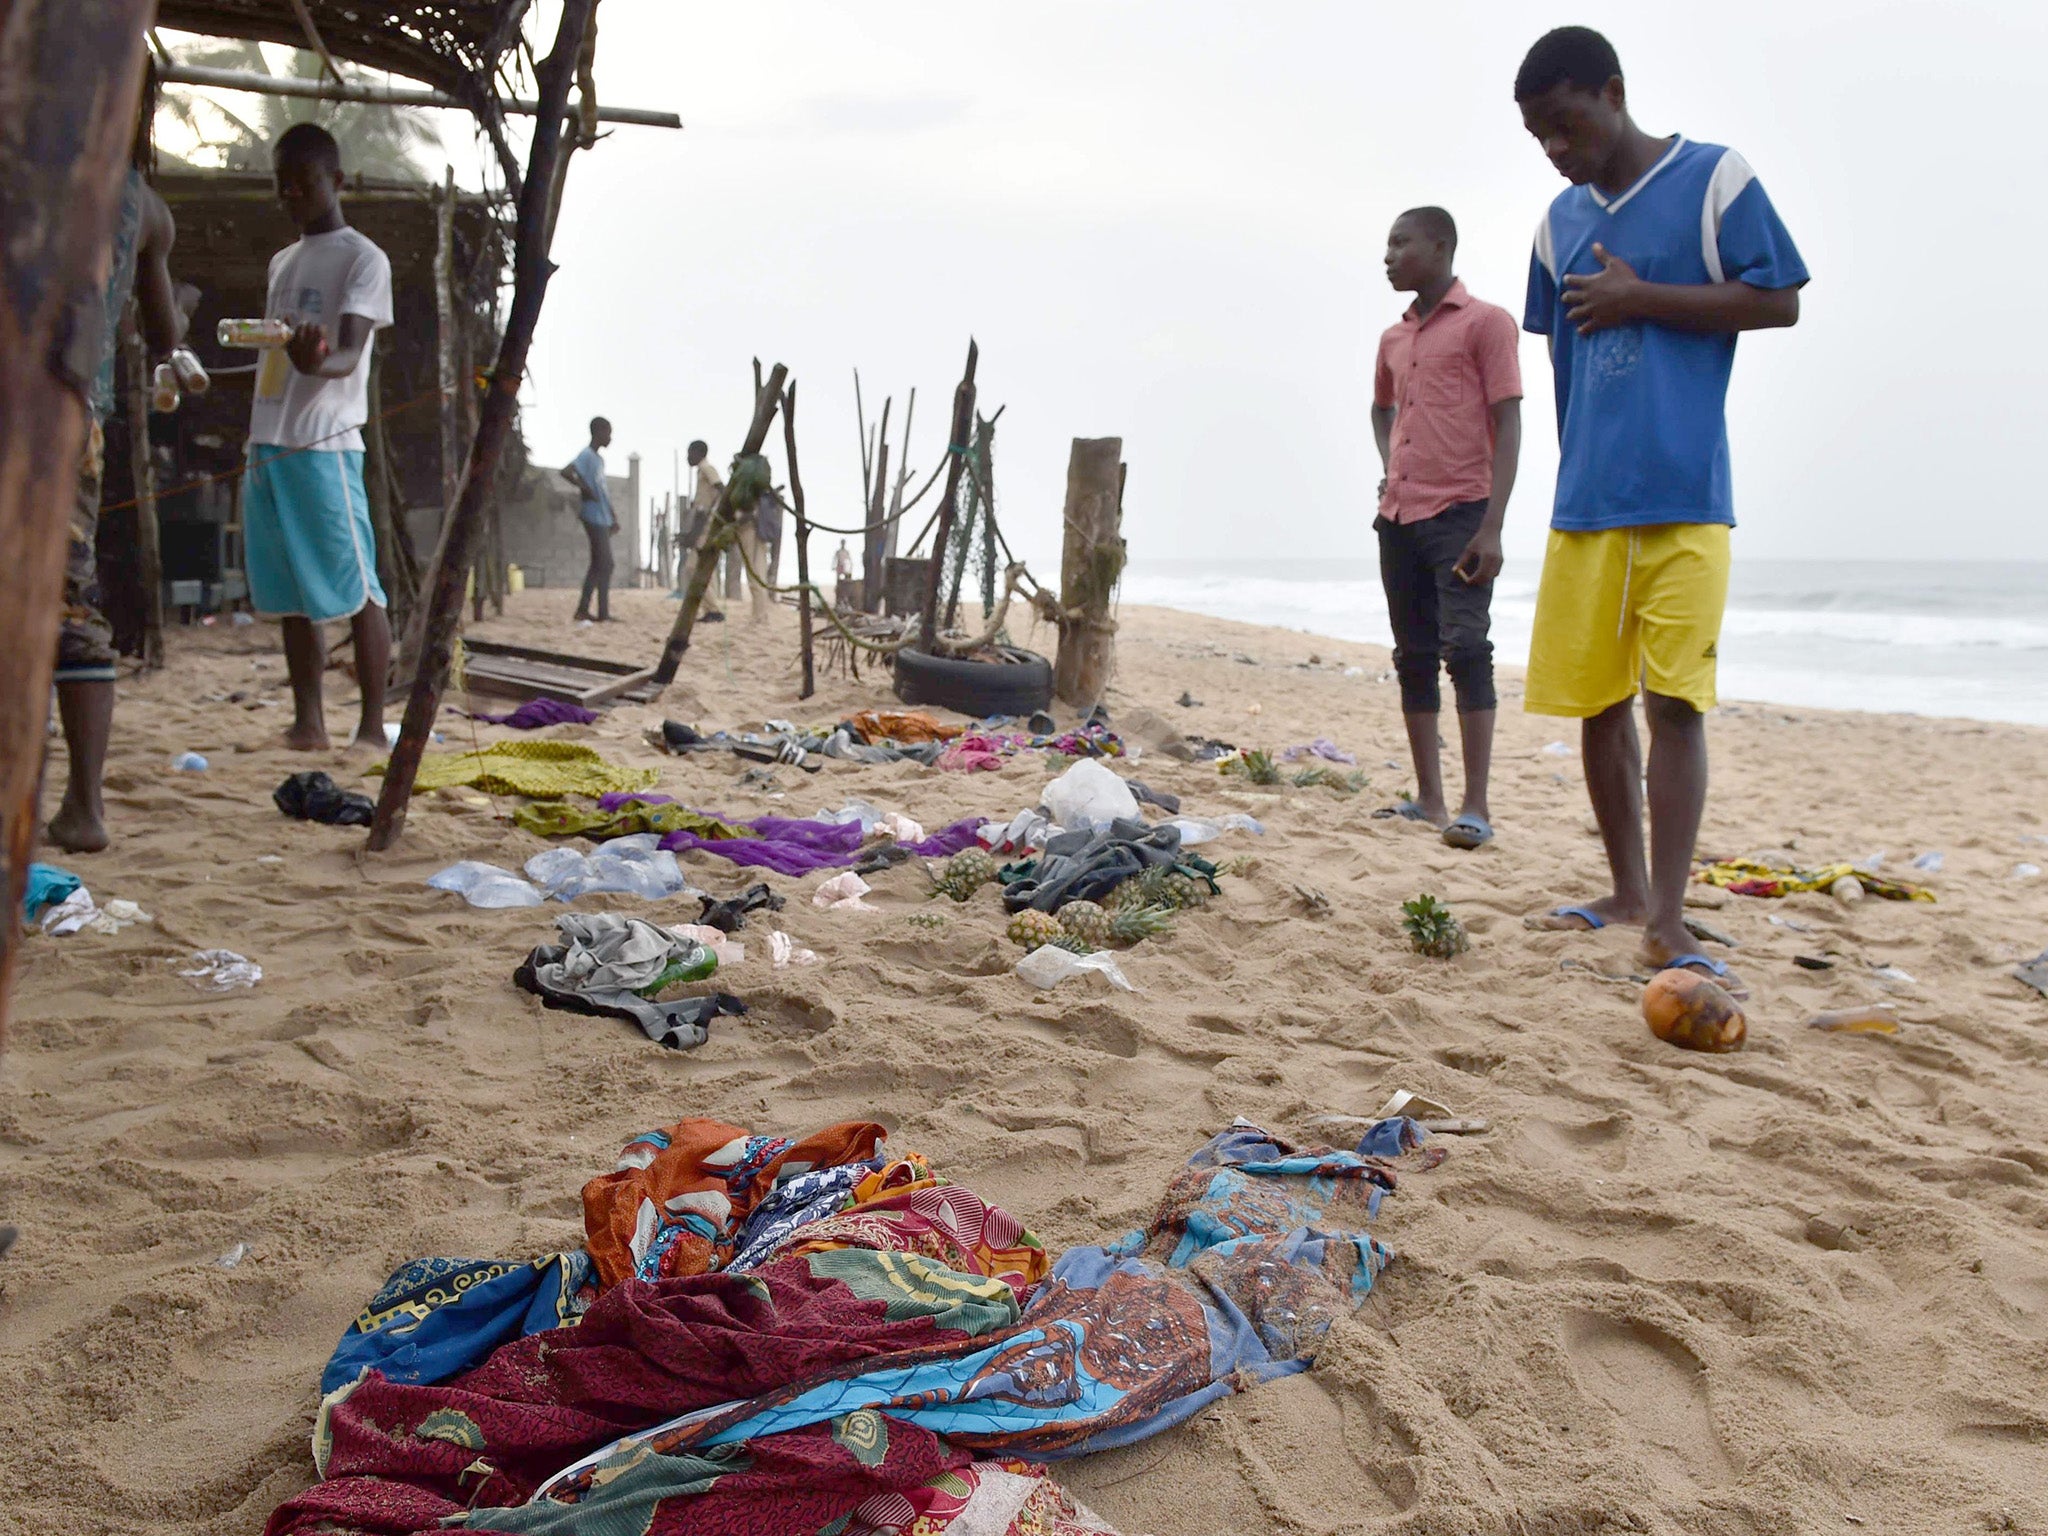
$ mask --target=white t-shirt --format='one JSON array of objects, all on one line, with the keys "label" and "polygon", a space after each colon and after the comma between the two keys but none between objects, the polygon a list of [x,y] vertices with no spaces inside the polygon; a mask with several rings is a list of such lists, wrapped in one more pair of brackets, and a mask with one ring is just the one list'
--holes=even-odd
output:
[{"label": "white t-shirt", "polygon": [[[371,241],[351,226],[325,233],[304,236],[271,259],[265,317],[283,319],[295,326],[313,321],[326,327],[330,346],[338,344],[341,315],[365,316],[378,328],[393,322],[391,271],[387,256]],[[350,375],[329,379],[298,372],[281,347],[261,352],[250,424],[251,442],[288,447],[318,446],[330,450],[363,449],[360,428],[368,419],[368,382],[374,332]]]}]

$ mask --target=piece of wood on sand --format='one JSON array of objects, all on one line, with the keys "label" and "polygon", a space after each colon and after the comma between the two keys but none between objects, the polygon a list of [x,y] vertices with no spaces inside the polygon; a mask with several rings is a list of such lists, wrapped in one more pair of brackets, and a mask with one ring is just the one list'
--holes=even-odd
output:
[{"label": "piece of wood on sand", "polygon": [[21,900],[38,831],[40,787],[68,532],[89,420],[84,394],[97,372],[104,329],[104,298],[119,188],[135,125],[150,0],[0,0],[0,226],[0,485],[0,687],[0,1042],[4,1042],[8,998],[18,954]]},{"label": "piece of wood on sand", "polygon": [[388,849],[401,834],[419,764],[436,718],[452,660],[467,579],[486,531],[488,504],[496,492],[497,466],[517,408],[517,394],[552,269],[546,240],[556,159],[564,151],[563,129],[570,84],[596,0],[563,0],[554,47],[535,72],[539,106],[515,222],[514,295],[455,507],[444,523],[428,582],[415,683],[409,697],[399,738],[387,768],[366,846],[373,851]]},{"label": "piece of wood on sand", "polygon": [[1101,701],[1113,671],[1115,626],[1111,614],[1126,555],[1121,526],[1123,476],[1121,438],[1073,439],[1065,504],[1058,652],[1054,670],[1054,696],[1083,710]]},{"label": "piece of wood on sand", "polygon": [[[736,529],[729,477],[708,519],[699,557],[652,679],[657,688],[671,684],[690,643],[692,631],[720,556],[735,543]],[[754,414],[741,450],[742,456],[759,454],[780,401],[787,376],[785,365],[776,363],[756,395]]]}]

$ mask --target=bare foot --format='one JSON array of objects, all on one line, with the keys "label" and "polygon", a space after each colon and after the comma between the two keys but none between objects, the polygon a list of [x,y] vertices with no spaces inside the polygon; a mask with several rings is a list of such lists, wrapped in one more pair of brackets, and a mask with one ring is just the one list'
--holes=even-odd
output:
[{"label": "bare foot", "polygon": [[[1637,962],[1645,968],[1654,971],[1662,970],[1681,955],[1699,955],[1700,945],[1680,924],[1674,929],[1655,928],[1646,930],[1636,955]],[[1738,976],[1724,967],[1717,973],[1713,968],[1714,962],[1686,967],[1713,980],[1732,996],[1740,999],[1749,997],[1748,989]]]},{"label": "bare foot", "polygon": [[[1611,895],[1587,902],[1570,904],[1570,910],[1560,908],[1524,917],[1524,926],[1541,931],[1583,932],[1600,926],[1637,926],[1644,920],[1641,909],[1625,903],[1618,896]],[[1589,912],[1599,919],[1598,923],[1589,922],[1581,913]]]},{"label": "bare foot", "polygon": [[343,756],[351,758],[374,756],[382,757],[389,754],[391,747],[382,731],[378,729],[375,733],[359,732],[353,736],[343,750]]},{"label": "bare foot", "polygon": [[46,834],[50,843],[69,853],[94,853],[109,847],[110,838],[101,819],[66,800],[47,824]]}]

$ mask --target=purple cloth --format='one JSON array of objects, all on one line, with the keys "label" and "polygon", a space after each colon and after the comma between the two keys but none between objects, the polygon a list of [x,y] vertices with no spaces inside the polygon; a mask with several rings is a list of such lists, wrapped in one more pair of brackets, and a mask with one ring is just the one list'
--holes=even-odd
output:
[{"label": "purple cloth", "polygon": [[[672,852],[705,851],[745,866],[761,867],[789,877],[854,864],[867,842],[858,822],[843,823],[764,816],[749,822],[727,822],[754,832],[755,837],[711,839],[680,829],[664,836],[659,846]],[[986,818],[970,816],[921,841],[902,844],[914,857],[947,857],[976,844],[975,833]],[[614,812],[629,803],[672,804],[674,798],[654,792],[612,792],[599,797],[600,809]]]},{"label": "purple cloth", "polygon": [[1313,756],[1332,762],[1355,767],[1358,760],[1354,754],[1343,750],[1327,738],[1318,738],[1311,743],[1287,747],[1282,754],[1282,761],[1293,762],[1305,756]]},{"label": "purple cloth", "polygon": [[536,698],[526,702],[510,713],[502,715],[471,714],[473,720],[527,730],[560,724],[589,724],[599,719],[598,713],[578,705],[547,698]]}]

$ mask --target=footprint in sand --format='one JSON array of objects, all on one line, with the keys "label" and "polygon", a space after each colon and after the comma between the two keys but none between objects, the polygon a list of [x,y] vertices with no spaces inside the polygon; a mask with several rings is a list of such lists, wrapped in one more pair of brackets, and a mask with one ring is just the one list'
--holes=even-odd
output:
[{"label": "footprint in sand", "polygon": [[1696,1497],[1701,1488],[1729,1481],[1736,1471],[1713,1423],[1704,1370],[1696,1356],[1680,1340],[1648,1323],[1621,1321],[1592,1312],[1576,1312],[1566,1318],[1563,1341],[1579,1389],[1614,1412],[1621,1434],[1639,1443],[1647,1472],[1660,1487],[1682,1497]]}]

